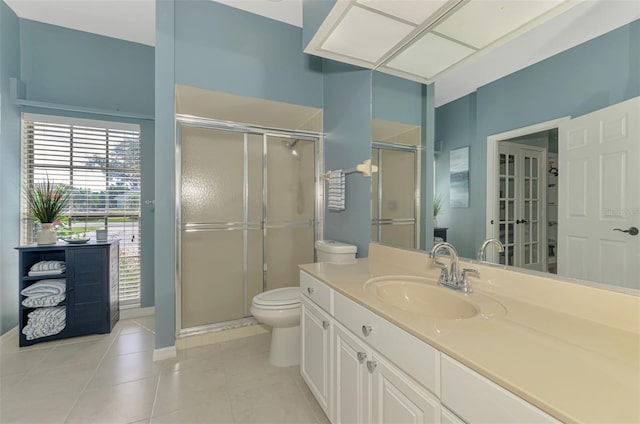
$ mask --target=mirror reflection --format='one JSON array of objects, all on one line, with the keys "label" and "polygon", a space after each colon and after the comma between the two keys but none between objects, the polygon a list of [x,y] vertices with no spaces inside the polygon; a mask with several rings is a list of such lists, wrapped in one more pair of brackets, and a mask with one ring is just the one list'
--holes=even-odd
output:
[{"label": "mirror reflection", "polygon": [[[640,58],[637,35],[640,23],[636,21],[529,67],[480,87],[474,92],[435,109],[435,163],[421,164],[419,185],[434,184],[435,199],[440,201],[436,230],[455,246],[460,256],[475,259],[483,240],[495,237],[505,245],[502,253],[492,244],[486,247],[487,261],[627,288],[640,289],[640,236],[634,236],[632,228],[640,227],[640,203],[637,188],[640,184],[640,124],[640,90],[633,66]],[[384,162],[385,156],[377,146],[380,114],[376,115],[376,105],[386,104],[387,109],[408,109],[420,101],[420,91],[403,91],[404,97],[380,88],[382,74],[374,72],[373,85],[372,158]],[[385,181],[372,181],[373,226],[371,240],[402,247],[412,247],[406,238],[385,235],[383,219],[401,219],[389,210],[401,206],[385,196]],[[455,207],[451,202],[451,150],[469,147],[469,207]],[[434,210],[423,208],[417,226],[432,220]],[[384,172],[406,173],[407,165],[398,160],[392,169]],[[429,248],[433,240],[432,235],[424,238],[422,248]],[[404,184],[401,194],[416,188],[409,183]],[[417,189],[414,200],[419,210],[420,197]],[[396,117],[387,121],[404,122]],[[606,71],[599,65],[608,62]],[[420,127],[423,137],[426,128]]]},{"label": "mirror reflection", "polygon": [[378,72],[373,72],[372,79],[372,153],[372,164],[378,166],[378,172],[373,174],[371,179],[372,187],[371,207],[372,215],[371,240],[396,247],[417,248],[421,246],[420,233],[422,218],[420,200],[420,190],[422,182],[421,157],[422,148],[421,113],[421,84]]}]

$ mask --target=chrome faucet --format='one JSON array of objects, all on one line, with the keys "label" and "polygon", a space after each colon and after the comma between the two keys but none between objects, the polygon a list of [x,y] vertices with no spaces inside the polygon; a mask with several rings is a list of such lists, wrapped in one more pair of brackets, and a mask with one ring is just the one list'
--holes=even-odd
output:
[{"label": "chrome faucet", "polygon": [[504,252],[504,246],[501,241],[495,238],[491,238],[486,240],[485,240],[478,251],[477,255],[477,259],[481,261],[486,261],[486,251],[487,247],[491,244],[495,244],[497,246],[498,252]]},{"label": "chrome faucet", "polygon": [[[454,246],[446,242],[441,242],[435,244],[429,253],[429,258],[432,259],[433,263],[441,267],[441,273],[438,283],[443,286],[453,289],[462,291],[465,293],[471,293],[472,289],[467,277],[467,273],[474,273],[478,275],[480,274],[477,270],[469,269],[463,269],[461,273],[458,270],[458,255]],[[437,260],[437,253],[443,249],[447,251],[451,259],[449,269],[447,269],[447,265]]]}]

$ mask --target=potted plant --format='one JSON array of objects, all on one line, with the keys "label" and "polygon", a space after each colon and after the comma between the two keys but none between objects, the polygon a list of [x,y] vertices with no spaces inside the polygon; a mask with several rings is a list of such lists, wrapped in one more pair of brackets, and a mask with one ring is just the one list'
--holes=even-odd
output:
[{"label": "potted plant", "polygon": [[52,183],[47,176],[46,181],[35,183],[33,187],[28,190],[27,197],[29,210],[34,219],[40,222],[41,228],[37,236],[37,245],[44,245],[55,244],[57,241],[57,235],[53,227],[53,222],[58,219],[62,212],[69,203],[70,199],[70,192],[62,185]]},{"label": "potted plant", "polygon": [[439,195],[435,195],[434,197],[433,204],[433,224],[434,228],[438,226],[437,217],[441,210],[442,206],[442,201]]}]

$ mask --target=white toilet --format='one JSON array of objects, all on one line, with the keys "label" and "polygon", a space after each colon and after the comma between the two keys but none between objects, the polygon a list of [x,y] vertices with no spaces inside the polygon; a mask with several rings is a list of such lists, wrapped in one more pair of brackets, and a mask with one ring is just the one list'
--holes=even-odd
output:
[{"label": "white toilet", "polygon": [[[269,362],[274,366],[285,367],[299,364],[300,356],[300,315],[301,311],[300,288],[296,286],[270,290],[257,295],[253,298],[250,312],[258,321],[272,327]],[[356,246],[329,240],[322,240],[315,243],[318,262],[346,263],[355,262]]]}]

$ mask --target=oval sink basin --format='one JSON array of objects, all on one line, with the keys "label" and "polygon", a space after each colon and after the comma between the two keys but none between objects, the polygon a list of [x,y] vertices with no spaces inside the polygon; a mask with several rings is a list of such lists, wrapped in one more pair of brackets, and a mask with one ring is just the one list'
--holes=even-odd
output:
[{"label": "oval sink basin", "polygon": [[420,277],[400,276],[390,276],[388,277],[378,277],[370,280],[365,284],[367,292],[376,296],[380,301],[405,311],[437,318],[458,319],[464,319],[471,318],[479,314],[479,311],[473,303],[465,299],[463,294],[438,286],[435,280]]}]

